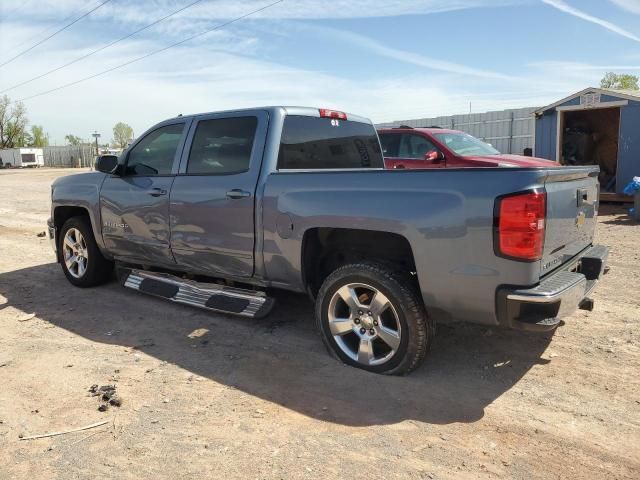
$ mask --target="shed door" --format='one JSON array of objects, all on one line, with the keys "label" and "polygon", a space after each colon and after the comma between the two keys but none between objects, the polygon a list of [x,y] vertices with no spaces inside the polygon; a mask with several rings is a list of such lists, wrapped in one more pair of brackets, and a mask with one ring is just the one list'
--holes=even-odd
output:
[{"label": "shed door", "polygon": [[599,175],[600,188],[602,192],[615,192],[618,162],[620,122],[620,108],[616,107],[606,108],[572,110],[559,112],[560,132],[559,140],[560,162],[565,165],[598,165],[601,171]]}]

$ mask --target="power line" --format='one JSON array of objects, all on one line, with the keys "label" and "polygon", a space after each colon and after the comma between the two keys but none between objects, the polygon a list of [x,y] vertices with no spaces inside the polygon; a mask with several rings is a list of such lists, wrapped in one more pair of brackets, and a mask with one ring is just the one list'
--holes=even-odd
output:
[{"label": "power line", "polygon": [[217,25],[200,33],[194,35],[165,47],[151,52],[121,64],[100,72],[46,91],[23,98],[17,101],[24,101],[51,93],[83,82],[97,77],[129,65],[167,50],[214,31],[221,29],[227,26],[283,2],[285,0],[278,0],[265,6],[247,13],[241,16],[232,19],[228,21]]},{"label": "power line", "polygon": [[52,34],[28,48],[22,51],[13,57],[1,64],[0,63],[0,67],[4,66],[40,45],[65,30],[71,26],[100,8],[112,0],[106,0],[92,9],[56,31]]},{"label": "power line", "polygon": [[31,36],[25,40],[13,46],[14,49],[20,48],[24,45],[28,44],[53,30],[65,22],[66,22],[74,17],[73,13],[63,19],[59,22],[42,31],[35,35]]},{"label": "power line", "polygon": [[30,79],[22,82],[0,91],[0,95],[14,89],[30,83],[69,66],[91,56],[127,39],[179,13],[203,1],[204,0],[197,0],[159,19],[131,33],[95,50],[77,58],[67,63],[46,72]]}]

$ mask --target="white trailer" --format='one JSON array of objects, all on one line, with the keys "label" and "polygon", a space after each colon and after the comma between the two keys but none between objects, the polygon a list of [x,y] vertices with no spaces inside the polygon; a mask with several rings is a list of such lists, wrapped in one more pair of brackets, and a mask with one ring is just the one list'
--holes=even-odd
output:
[{"label": "white trailer", "polygon": [[44,166],[44,156],[42,148],[14,148],[12,149],[8,149],[0,150],[0,165],[4,168],[37,167]]}]

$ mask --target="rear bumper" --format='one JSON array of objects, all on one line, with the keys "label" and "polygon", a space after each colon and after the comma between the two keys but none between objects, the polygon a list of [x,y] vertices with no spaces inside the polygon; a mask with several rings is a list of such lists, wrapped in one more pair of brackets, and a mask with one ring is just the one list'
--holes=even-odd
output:
[{"label": "rear bumper", "polygon": [[601,277],[607,270],[608,247],[597,245],[587,249],[569,262],[560,270],[546,277],[535,287],[527,288],[501,287],[497,293],[497,306],[498,322],[506,327],[534,331],[548,331],[553,329],[560,323],[560,319],[571,314],[578,308],[590,309],[593,303],[588,297]]}]

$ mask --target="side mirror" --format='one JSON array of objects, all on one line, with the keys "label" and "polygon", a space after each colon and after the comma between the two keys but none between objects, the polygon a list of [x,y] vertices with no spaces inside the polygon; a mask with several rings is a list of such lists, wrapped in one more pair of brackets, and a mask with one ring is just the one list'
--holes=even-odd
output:
[{"label": "side mirror", "polygon": [[439,163],[444,160],[445,160],[444,153],[439,150],[431,150],[426,153],[424,157],[424,161],[429,161],[435,163]]},{"label": "side mirror", "polygon": [[95,166],[96,170],[108,174],[115,174],[118,166],[118,156],[114,155],[102,155],[97,158]]}]

